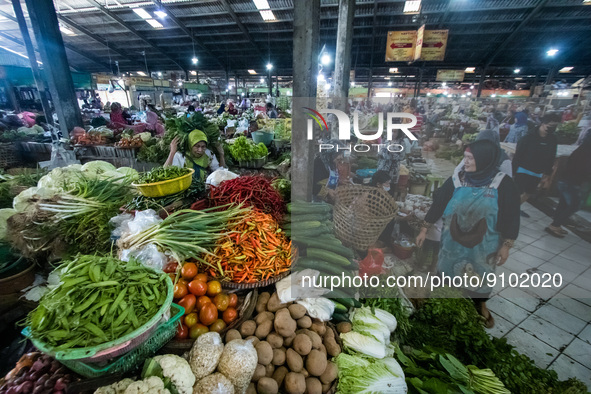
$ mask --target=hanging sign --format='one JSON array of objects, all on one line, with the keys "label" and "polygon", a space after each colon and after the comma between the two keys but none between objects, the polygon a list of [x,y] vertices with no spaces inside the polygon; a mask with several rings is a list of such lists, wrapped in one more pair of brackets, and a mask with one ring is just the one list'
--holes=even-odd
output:
[{"label": "hanging sign", "polygon": [[436,82],[437,81],[445,82],[452,81],[462,81],[464,80],[465,72],[464,70],[437,70]]},{"label": "hanging sign", "polygon": [[388,31],[387,41],[386,56],[385,58],[386,62],[411,62],[414,60],[417,31]]},{"label": "hanging sign", "polygon": [[423,61],[444,61],[445,53],[447,45],[448,34],[448,30],[425,30],[423,36],[422,51],[421,49],[420,59]]},{"label": "hanging sign", "polygon": [[423,42],[424,42],[425,25],[423,25],[418,29],[415,42],[414,54],[413,57],[413,61],[415,61],[421,58]]},{"label": "hanging sign", "polygon": [[130,85],[141,86],[146,86],[153,87],[154,83],[152,78],[140,77],[131,77],[127,79]]}]

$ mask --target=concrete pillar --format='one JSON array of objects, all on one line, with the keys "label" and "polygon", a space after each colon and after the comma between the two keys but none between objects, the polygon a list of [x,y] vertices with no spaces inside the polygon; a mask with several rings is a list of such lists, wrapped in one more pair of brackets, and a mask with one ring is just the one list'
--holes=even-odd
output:
[{"label": "concrete pillar", "polygon": [[557,68],[554,64],[550,69],[548,73],[545,85],[551,85],[553,81],[554,77],[556,73],[556,68]]},{"label": "concrete pillar", "polygon": [[538,83],[539,78],[541,73],[537,72],[533,82],[532,83],[530,87],[530,92],[529,97],[533,97],[536,86]]},{"label": "concrete pillar", "polygon": [[480,98],[481,96],[482,90],[486,75],[486,68],[482,68],[481,71],[481,73],[478,85],[477,98]]},{"label": "concrete pillar", "polygon": [[268,72],[267,80],[268,90],[268,95],[273,96],[273,83],[271,70],[267,70]]},{"label": "concrete pillar", "polygon": [[8,101],[9,107],[13,109],[16,112],[20,112],[19,102],[17,98],[15,93],[14,88],[8,77],[7,73],[4,67],[0,66],[0,84],[1,82],[3,87]]},{"label": "concrete pillar", "polygon": [[337,36],[335,60],[334,85],[334,97],[347,98],[349,90],[352,53],[353,25],[355,10],[355,0],[339,0]]},{"label": "concrete pillar", "polygon": [[313,188],[313,167],[315,151],[315,143],[307,139],[307,118],[302,107],[316,108],[316,93],[318,69],[318,59],[320,24],[320,0],[309,0],[307,1],[294,1],[294,7],[293,70],[292,140],[292,198],[311,200]]},{"label": "concrete pillar", "polygon": [[78,104],[71,74],[53,2],[52,0],[25,0],[43,64],[45,75],[56,111],[63,137],[68,138],[68,131],[77,126],[82,126],[83,122]]},{"label": "concrete pillar", "polygon": [[39,93],[43,111],[46,119],[46,123],[53,125],[53,116],[49,105],[47,92],[45,83],[38,65],[35,52],[29,33],[20,2],[20,0],[12,0],[13,8],[25,46],[30,63],[35,82]]},{"label": "concrete pillar", "polygon": [[423,76],[423,74],[424,70],[422,66],[419,70],[419,78],[418,85],[417,87],[415,96],[418,97],[420,96],[421,87]]}]

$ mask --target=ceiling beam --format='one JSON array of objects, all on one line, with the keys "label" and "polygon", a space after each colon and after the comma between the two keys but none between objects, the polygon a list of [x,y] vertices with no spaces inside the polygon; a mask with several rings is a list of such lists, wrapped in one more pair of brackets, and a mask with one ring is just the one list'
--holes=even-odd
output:
[{"label": "ceiling beam", "polygon": [[154,49],[163,55],[172,62],[177,65],[183,72],[186,68],[178,63],[172,56],[165,52],[160,48],[152,43],[137,30],[129,25],[122,19],[117,15],[95,0],[86,0],[86,1],[99,9],[100,11],[114,20],[153,49]]},{"label": "ceiling beam", "polygon": [[176,17],[170,9],[159,0],[153,0],[160,8],[166,12],[168,16],[174,23],[178,25],[181,30],[188,36],[190,37],[192,41],[198,45],[205,53],[217,61],[222,67],[226,66],[218,57],[209,50],[201,40],[194,35],[180,19]]},{"label": "ceiling beam", "polygon": [[108,41],[97,35],[93,33],[89,30],[79,25],[71,20],[70,18],[57,14],[58,19],[64,22],[71,27],[98,42],[125,59],[129,60],[131,62],[136,65],[141,66],[141,70],[145,66],[143,62],[140,62],[135,59],[131,57],[127,53],[113,45],[108,43]]},{"label": "ceiling beam", "polygon": [[543,8],[547,4],[549,0],[538,0],[538,4],[536,6],[516,27],[497,47],[483,58],[482,64],[485,64],[484,68],[488,67],[501,52],[517,35],[521,29],[529,23]]},{"label": "ceiling beam", "polygon": [[260,49],[255,42],[249,32],[244,25],[240,20],[236,14],[227,0],[220,0],[222,4],[243,34],[249,41],[256,51],[260,58],[263,63],[267,60],[264,56]]}]

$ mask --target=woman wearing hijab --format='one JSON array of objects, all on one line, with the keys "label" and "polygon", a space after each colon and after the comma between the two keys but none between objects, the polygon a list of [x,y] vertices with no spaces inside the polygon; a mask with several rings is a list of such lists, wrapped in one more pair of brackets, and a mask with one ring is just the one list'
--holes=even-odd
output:
[{"label": "woman wearing hijab", "polygon": [[485,325],[488,329],[494,326],[494,320],[485,303],[493,289],[487,285],[486,278],[480,287],[470,285],[478,282],[469,278],[476,277],[480,280],[490,273],[494,273],[496,267],[504,264],[508,257],[509,251],[518,235],[520,222],[519,208],[520,202],[517,190],[511,178],[497,169],[501,153],[499,148],[494,142],[487,140],[479,140],[469,145],[464,152],[464,167],[447,180],[435,194],[433,204],[428,212],[416,241],[417,246],[421,247],[426,237],[427,232],[439,218],[443,218],[443,226],[441,240],[441,249],[438,257],[437,272],[448,277],[467,276],[468,280],[461,285],[465,295],[474,299],[478,311],[485,320]]},{"label": "woman wearing hijab", "polygon": [[[510,177],[513,177],[512,164],[511,160],[506,153],[500,146],[500,138],[499,133],[494,130],[487,129],[480,131],[476,138],[476,141],[481,140],[487,140],[491,141],[497,145],[501,153],[500,154],[498,166],[498,170],[506,174]],[[456,172],[460,171],[464,165],[464,161],[463,159],[456,168]]]},{"label": "woman wearing hijab", "polygon": [[164,126],[160,123],[159,118],[157,113],[150,109],[146,112],[146,116],[147,130],[152,131],[153,131],[155,135],[161,136],[165,134],[165,130]]},{"label": "woman wearing hijab", "polygon": [[234,103],[230,102],[228,106],[228,113],[231,115],[236,115],[238,114],[238,110],[235,108]]},{"label": "woman wearing hijab", "polygon": [[409,141],[404,137],[404,133],[400,130],[397,130],[397,134],[389,145],[398,144],[405,148],[399,152],[390,152],[385,145],[381,147],[378,153],[378,164],[377,171],[384,170],[389,174],[391,181],[391,187],[389,192],[391,196],[395,196],[396,189],[394,186],[398,183],[400,163],[406,158],[406,152],[410,152],[411,147]]},{"label": "woman wearing hijab", "polygon": [[322,143],[326,145],[332,145],[333,149],[321,151],[315,159],[314,164],[314,187],[313,194],[323,200],[332,200],[336,197],[335,190],[339,184],[343,184],[347,180],[349,176],[344,169],[345,160],[343,151],[336,150],[344,145],[338,140],[332,139]]},{"label": "woman wearing hijab", "polygon": [[526,109],[521,108],[514,114],[515,123],[511,126],[509,134],[505,138],[504,142],[517,143],[528,133],[528,114]]},{"label": "woman wearing hijab", "polygon": [[117,102],[113,102],[111,105],[111,111],[110,115],[111,127],[114,128],[125,128],[128,124],[126,120],[123,116],[123,112],[121,104]]},{"label": "woman wearing hijab", "polygon": [[222,103],[218,109],[217,112],[218,116],[219,115],[223,114],[225,111],[225,103]]},{"label": "woman wearing hijab", "polygon": [[189,151],[182,155],[178,150],[179,137],[175,137],[171,142],[170,147],[170,153],[164,165],[165,166],[173,165],[179,167],[191,168],[195,170],[194,177],[203,181],[205,180],[208,170],[214,171],[220,167],[217,159],[207,147],[208,141],[207,137],[203,131],[195,129],[188,135],[188,143]]}]

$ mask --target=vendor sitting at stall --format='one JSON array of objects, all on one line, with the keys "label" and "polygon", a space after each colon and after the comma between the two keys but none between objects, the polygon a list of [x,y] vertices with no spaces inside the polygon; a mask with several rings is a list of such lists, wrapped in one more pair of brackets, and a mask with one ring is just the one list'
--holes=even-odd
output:
[{"label": "vendor sitting at stall", "polygon": [[193,130],[188,137],[188,143],[189,151],[185,154],[178,152],[178,147],[179,137],[175,137],[170,144],[170,153],[164,165],[165,166],[173,165],[179,167],[193,168],[195,171],[194,175],[195,179],[205,180],[207,175],[208,170],[214,171],[220,167],[219,162],[213,153],[207,148],[208,140],[204,132],[200,130]]}]

